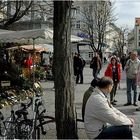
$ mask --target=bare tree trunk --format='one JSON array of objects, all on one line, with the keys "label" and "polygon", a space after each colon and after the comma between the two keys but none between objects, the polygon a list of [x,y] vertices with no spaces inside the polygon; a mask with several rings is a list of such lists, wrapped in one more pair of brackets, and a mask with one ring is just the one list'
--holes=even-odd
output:
[{"label": "bare tree trunk", "polygon": [[71,6],[72,2],[70,1],[54,1],[54,64],[53,69],[54,67],[55,91],[55,114],[56,122],[57,138],[60,139],[76,139],[78,138],[77,133],[77,126],[75,118],[74,103],[74,87],[73,60],[71,51],[70,42],[71,27],[70,22]]}]

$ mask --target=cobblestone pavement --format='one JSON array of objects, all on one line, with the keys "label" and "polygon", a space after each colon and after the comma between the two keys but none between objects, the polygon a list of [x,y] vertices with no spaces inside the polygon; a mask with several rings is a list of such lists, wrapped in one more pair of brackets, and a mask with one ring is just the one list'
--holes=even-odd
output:
[{"label": "cobblestone pavement", "polygon": [[[126,103],[126,89],[125,78],[125,74],[126,73],[122,72],[122,79],[120,83],[120,89],[117,90],[116,99],[118,101],[116,107],[124,113],[129,116],[134,118],[135,120],[135,125],[133,129],[134,135],[140,138],[140,111],[136,111],[136,107],[134,106],[124,106],[122,105]],[[89,88],[91,80],[92,80],[92,69],[90,69],[88,65],[84,69],[84,84],[79,84],[75,85],[75,103],[78,116],[78,118],[81,118],[81,111],[83,95],[85,91]],[[48,115],[55,116],[55,94],[53,88],[54,86],[53,81],[49,81],[45,82],[42,81],[42,85],[44,90],[44,98]],[[56,136],[55,123],[50,123],[50,124],[46,126],[47,132],[47,133],[45,136],[41,135],[42,139],[56,139]],[[78,134],[80,139],[87,139],[85,132],[84,127],[82,122],[78,122]],[[101,72],[100,73],[99,77],[103,76],[106,65],[104,65]],[[5,114],[6,116],[9,112],[9,108],[7,107],[8,108],[4,108],[3,111]],[[138,101],[138,103],[140,107],[140,103]]]},{"label": "cobblestone pavement", "polygon": [[[136,107],[134,106],[122,106],[127,102],[126,97],[126,85],[125,81],[126,75],[125,77],[125,72],[122,72],[122,79],[120,83],[120,89],[117,89],[116,100],[118,101],[116,107],[117,108],[124,113],[130,117],[134,118],[135,120],[135,125],[133,128],[134,135],[139,138],[140,138],[140,111],[136,111]],[[92,69],[90,69],[88,65],[84,69],[84,84],[77,84],[75,87],[75,103],[78,116],[78,118],[81,118],[81,111],[83,95],[85,91],[89,88],[91,80],[92,80]],[[48,81],[41,84],[44,88],[45,94],[45,99],[47,107],[48,112],[49,114],[54,116],[54,103],[55,101],[53,87],[54,86],[52,81]],[[50,124],[49,127],[48,133],[45,137],[48,139],[54,139],[56,138],[55,125],[53,124],[54,125]],[[83,123],[79,122],[78,123],[78,134],[80,139],[87,139],[84,128]],[[106,65],[104,65],[101,72],[100,73],[99,77],[101,77],[104,75],[104,71],[106,67]],[[138,101],[138,105],[140,106],[140,104]],[[140,91],[139,87],[138,90],[139,91]]]}]

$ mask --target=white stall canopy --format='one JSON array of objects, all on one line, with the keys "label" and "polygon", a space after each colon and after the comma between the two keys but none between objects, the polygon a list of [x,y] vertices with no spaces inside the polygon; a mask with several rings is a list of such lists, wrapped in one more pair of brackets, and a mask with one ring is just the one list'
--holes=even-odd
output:
[{"label": "white stall canopy", "polygon": [[35,44],[33,49],[33,46],[34,45],[24,45],[11,47],[6,49],[7,50],[13,50],[22,49],[24,51],[32,51],[34,49],[36,52],[44,52],[42,51],[46,52],[50,52],[53,53],[53,45],[49,44],[36,44]]},{"label": "white stall canopy", "polygon": [[[17,42],[21,41],[22,43],[22,39],[24,41],[26,41],[30,42],[30,39],[32,39],[36,42],[33,43],[37,43],[38,41],[39,45],[41,42],[42,44],[45,43],[52,43],[53,45],[53,30],[49,28],[45,28],[47,29],[38,29],[28,30],[16,31],[12,31],[0,32],[0,42],[6,42],[4,43],[9,42],[9,43],[13,42]],[[83,40],[83,38],[73,35],[71,35],[71,42],[78,42]],[[44,39],[43,40],[35,41],[40,38]]]},{"label": "white stall canopy", "polygon": [[8,43],[13,42],[19,42],[19,40],[23,40],[27,39],[25,40],[30,39],[35,39],[33,40],[40,38],[47,39],[47,40],[52,42],[53,34],[52,30],[48,29],[35,29],[33,30],[27,30],[17,31],[13,31],[1,32],[0,35],[0,42],[10,42]]}]

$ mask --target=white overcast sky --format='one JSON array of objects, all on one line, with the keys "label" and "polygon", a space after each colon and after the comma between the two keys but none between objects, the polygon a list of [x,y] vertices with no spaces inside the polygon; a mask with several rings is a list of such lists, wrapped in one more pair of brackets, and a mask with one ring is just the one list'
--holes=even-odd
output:
[{"label": "white overcast sky", "polygon": [[115,15],[117,15],[118,20],[116,21],[117,25],[121,26],[119,27],[125,27],[123,26],[127,27],[126,26],[132,29],[134,28],[135,21],[135,17],[140,17],[140,0],[115,0],[115,4],[114,6],[115,10],[114,11]]}]

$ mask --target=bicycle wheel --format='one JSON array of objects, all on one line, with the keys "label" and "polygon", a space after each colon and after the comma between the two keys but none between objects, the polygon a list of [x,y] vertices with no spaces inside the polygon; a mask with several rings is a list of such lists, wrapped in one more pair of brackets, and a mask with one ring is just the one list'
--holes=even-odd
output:
[{"label": "bicycle wheel", "polygon": [[4,134],[6,139],[15,139],[15,128],[14,124],[11,123],[8,127],[9,128],[6,128],[5,134]]},{"label": "bicycle wheel", "polygon": [[32,133],[33,127],[33,121],[28,119],[26,120],[22,120],[18,122],[15,128],[16,135],[15,136],[16,139],[30,139]]},{"label": "bicycle wheel", "polygon": [[[0,122],[0,137],[2,137],[4,136],[6,129],[5,131],[5,127],[3,123],[4,122]],[[0,139],[1,139],[2,138],[0,138]]]},{"label": "bicycle wheel", "polygon": [[5,121],[4,122],[4,127],[3,136],[7,139],[15,139],[15,123],[11,120],[13,119],[9,118]]}]

